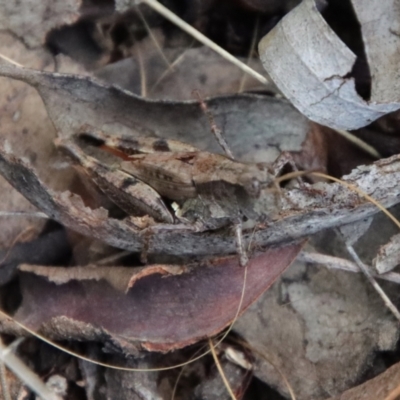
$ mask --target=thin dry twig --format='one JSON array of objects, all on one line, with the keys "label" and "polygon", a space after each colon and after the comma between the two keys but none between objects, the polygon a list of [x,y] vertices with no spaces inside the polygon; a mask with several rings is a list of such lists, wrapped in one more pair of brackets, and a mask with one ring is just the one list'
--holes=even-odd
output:
[{"label": "thin dry twig", "polygon": [[191,44],[177,57],[163,73],[159,76],[157,80],[149,90],[149,93],[153,93],[155,89],[162,80],[169,74],[174,71],[174,69],[185,57],[188,50],[191,49],[195,41],[194,39]]},{"label": "thin dry twig", "polygon": [[146,4],[187,33],[203,44],[219,54],[224,58],[232,63],[241,69],[246,73],[252,76],[259,81],[264,84],[268,84],[268,80],[263,76],[242,62],[225,50],[187,23],[173,13],[167,8],[155,0],[139,0],[138,3],[142,2]]},{"label": "thin dry twig", "polygon": [[333,130],[346,139],[373,157],[377,159],[383,158],[382,157],[378,151],[372,146],[367,143],[353,134],[345,130],[337,129],[332,128]]},{"label": "thin dry twig", "polygon": [[[256,21],[250,48],[248,55],[247,61],[247,65],[249,65],[251,59],[255,49],[258,35],[259,25],[259,17],[257,14]],[[243,92],[248,74],[243,74],[241,81],[239,86],[238,93],[242,93]]]},{"label": "thin dry twig", "polygon": [[16,66],[20,67],[24,67],[24,66],[8,57],[0,53],[0,58],[1,58],[11,63]]},{"label": "thin dry twig", "polygon": [[136,10],[144,25],[157,50],[166,64],[168,68],[171,68],[171,65],[169,61],[166,57],[159,42],[158,41],[143,15],[143,14],[138,6],[136,6]]},{"label": "thin dry twig", "polygon": [[[336,269],[349,272],[358,273],[361,271],[356,264],[348,260],[332,256],[325,255],[317,253],[302,251],[297,258],[298,261],[307,263],[316,264],[322,265],[330,269]],[[400,285],[400,274],[393,272],[389,272],[384,274],[371,273],[372,277],[392,282]]]},{"label": "thin dry twig", "polygon": [[214,135],[217,141],[228,157],[234,160],[234,157],[225,139],[222,134],[222,130],[218,127],[216,123],[213,115],[209,109],[207,105],[201,96],[199,90],[194,90],[193,93],[198,100],[201,108],[204,113],[207,117],[209,121],[211,131]]},{"label": "thin dry twig", "polygon": [[369,271],[369,269],[361,260],[357,254],[354,249],[350,244],[346,243],[346,247],[349,253],[357,265],[380,296],[384,302],[386,306],[400,322],[400,314],[398,310],[383,290],[377,282]]},{"label": "thin dry twig", "polygon": [[11,352],[11,350],[4,345],[0,338],[0,358],[5,365],[19,378],[34,392],[44,400],[63,400],[53,392],[51,392],[38,376],[34,373],[16,356]]},{"label": "thin dry twig", "polygon": [[0,217],[19,217],[36,218],[40,218],[49,219],[48,215],[42,212],[38,212],[20,211],[0,211]]}]

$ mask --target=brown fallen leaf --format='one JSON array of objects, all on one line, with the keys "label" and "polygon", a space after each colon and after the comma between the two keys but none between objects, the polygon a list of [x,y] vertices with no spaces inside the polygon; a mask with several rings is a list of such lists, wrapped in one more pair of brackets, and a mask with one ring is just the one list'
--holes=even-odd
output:
[{"label": "brown fallen leaf", "polygon": [[[31,87],[21,82],[1,78],[0,109],[1,137],[12,147],[18,149],[18,154],[28,160],[40,174],[41,178],[47,183],[58,189],[67,187],[71,177],[71,171],[59,171],[57,178],[52,165],[55,152],[52,142],[55,136],[55,129],[37,92]],[[9,32],[1,31],[0,36],[0,53],[11,58],[24,65],[34,68],[42,69],[51,68],[54,64],[51,55],[43,49],[28,50],[25,45]],[[36,235],[40,232],[46,222],[45,218],[35,218],[24,216],[12,216],[6,217],[2,215],[0,219],[3,223],[0,232],[0,248],[10,247],[14,238],[28,226],[34,227]],[[2,177],[0,181],[1,201],[1,211],[34,213],[38,210],[7,183]],[[12,2],[7,3],[6,9],[17,6]]]},{"label": "brown fallen leaf", "polygon": [[[372,379],[341,394],[341,395],[329,398],[329,400],[397,400],[399,394],[398,387],[400,379],[400,364],[398,363],[388,369],[383,373]],[[398,395],[394,396],[395,390]]]},{"label": "brown fallen leaf", "polygon": [[[356,275],[338,271],[330,271],[322,266],[311,266],[296,261],[273,287],[269,290],[239,318],[234,327],[234,331],[246,340],[255,351],[254,376],[276,389],[286,398],[290,398],[286,383],[277,369],[278,368],[290,384],[298,400],[318,400],[326,398],[326,393],[338,394],[358,383],[375,365],[372,360],[381,352],[388,354],[396,348],[399,332],[398,322],[387,311],[383,303],[371,289],[361,274]],[[327,251],[332,251],[334,245],[330,246],[326,237],[322,244]],[[393,292],[397,292],[398,285],[392,285]],[[378,396],[374,399],[385,399]]]},{"label": "brown fallen leaf", "polygon": [[[113,86],[107,86],[94,79],[75,75],[59,74],[16,67],[5,62],[0,62],[0,76],[21,80],[36,88],[44,101],[49,116],[56,127],[60,136],[68,136],[77,132],[85,123],[114,134],[126,133],[132,135],[154,136],[171,139],[177,139],[194,145],[200,149],[220,153],[220,148],[210,130],[209,122],[200,107],[198,101],[157,101],[147,100]],[[215,118],[216,122],[224,131],[224,136],[232,149],[236,158],[242,161],[257,162],[271,162],[283,151],[301,152],[311,128],[310,122],[299,113],[286,101],[266,96],[252,95],[219,97],[210,100],[207,105]],[[315,154],[319,152],[306,149]]]},{"label": "brown fallen leaf", "polygon": [[[44,267],[25,266],[21,268],[21,279],[22,303],[15,316],[18,321],[54,339],[104,340],[119,346],[124,352],[131,352],[141,348],[153,351],[164,352],[183,347],[215,334],[231,323],[237,312],[243,288],[244,270],[238,263],[238,258],[234,256],[201,262],[188,268],[183,274],[168,274],[169,265],[162,271],[162,267],[145,267],[151,271],[148,275],[140,271],[134,284],[126,294],[116,289],[107,280],[75,275],[72,270],[70,281],[61,283],[69,272],[62,268],[58,268],[62,278],[56,284],[57,268],[51,269],[49,273],[43,274]],[[302,247],[302,243],[293,243],[285,246],[270,248],[263,253],[253,256],[248,265],[247,279],[241,313],[263,293],[280,275],[290,264]],[[126,270],[109,268],[109,274],[122,274],[122,279],[126,281]],[[113,275],[114,282],[118,279]],[[132,276],[136,271],[132,269]]]}]

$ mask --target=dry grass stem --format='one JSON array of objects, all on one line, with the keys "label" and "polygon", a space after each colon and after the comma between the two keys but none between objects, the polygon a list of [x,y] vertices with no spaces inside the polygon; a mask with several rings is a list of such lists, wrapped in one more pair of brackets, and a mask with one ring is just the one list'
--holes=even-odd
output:
[{"label": "dry grass stem", "polygon": [[[324,255],[322,254],[302,251],[297,258],[298,261],[307,263],[316,264],[322,265],[330,269],[336,269],[349,272],[358,273],[360,272],[360,270],[356,263],[352,262],[348,260],[332,256]],[[370,273],[375,278],[376,278],[392,282],[400,285],[400,274],[393,272],[389,272],[384,274]]]},{"label": "dry grass stem", "polygon": [[268,84],[268,80],[263,76],[242,62],[225,50],[216,44],[211,40],[187,23],[173,13],[167,8],[155,0],[141,0],[141,2],[146,4],[162,15],[184,31],[206,46],[219,54],[224,58],[241,69],[246,73],[252,76],[259,81],[264,84]]},{"label": "dry grass stem", "polygon": [[347,131],[338,129],[333,129],[333,130],[346,139],[373,157],[377,159],[383,158],[382,157],[378,151],[372,146],[367,143],[353,134]]},{"label": "dry grass stem", "polygon": [[222,380],[232,400],[237,400],[235,395],[234,394],[226,377],[217,355],[215,351],[215,348],[213,344],[211,339],[209,339],[209,344],[210,350]]},{"label": "dry grass stem", "polygon": [[369,271],[369,269],[361,260],[357,254],[354,249],[350,244],[346,243],[346,247],[349,253],[359,268],[364,274],[368,280],[382,299],[385,305],[392,313],[399,322],[400,320],[400,314],[398,310],[383,290]]},{"label": "dry grass stem", "polygon": [[28,368],[18,357],[14,355],[10,349],[5,346],[0,339],[0,358],[5,365],[34,392],[44,400],[63,400],[58,396],[49,390],[39,377]]}]

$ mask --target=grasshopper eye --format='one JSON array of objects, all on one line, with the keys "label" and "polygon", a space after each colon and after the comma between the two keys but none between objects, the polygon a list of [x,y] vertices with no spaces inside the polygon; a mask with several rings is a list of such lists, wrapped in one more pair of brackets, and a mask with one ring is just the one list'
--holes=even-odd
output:
[{"label": "grasshopper eye", "polygon": [[245,182],[244,187],[247,193],[252,197],[258,197],[260,194],[260,183],[255,177],[251,178]]}]

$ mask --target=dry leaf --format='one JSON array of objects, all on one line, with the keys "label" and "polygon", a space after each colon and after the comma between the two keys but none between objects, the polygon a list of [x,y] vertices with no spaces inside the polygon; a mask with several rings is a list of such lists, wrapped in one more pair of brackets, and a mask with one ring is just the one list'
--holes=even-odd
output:
[{"label": "dry leaf", "polygon": [[[273,365],[267,362],[257,353],[253,353],[256,359],[254,372],[257,377],[276,389],[285,396],[289,397],[286,384],[274,366],[280,369],[292,387],[297,400],[318,400],[326,398],[327,393],[337,394],[357,383],[371,363],[371,359],[380,351],[389,351],[394,349],[398,339],[399,329],[397,321],[387,313],[384,305],[366,282],[363,276],[337,271],[332,272],[324,268],[309,267],[296,261],[289,270],[283,275],[282,279],[260,298],[235,324],[235,331],[257,350],[265,355]],[[324,244],[330,250],[325,239]]]},{"label": "dry leaf", "polygon": [[[265,89],[265,87],[260,87],[260,83],[253,78],[244,76],[242,71],[205,46],[188,49],[164,49],[163,53],[170,63],[170,68],[158,50],[144,51],[140,50],[142,59],[144,76],[141,76],[138,57],[128,58],[106,66],[95,72],[96,76],[110,84],[115,84],[125,89],[148,98],[170,100],[194,100],[193,89],[199,90],[204,98],[214,96],[244,91]],[[259,61],[252,59],[250,65],[254,69],[261,73],[262,67]],[[143,94],[142,87],[143,82],[147,87]],[[135,44],[135,49],[139,48],[139,44]],[[241,86],[243,79],[243,89]]]},{"label": "dry leaf", "polygon": [[314,0],[305,0],[281,20],[279,24],[261,40],[259,47],[260,57],[265,68],[274,82],[289,100],[305,115],[312,120],[327,126],[342,129],[356,129],[369,124],[381,116],[400,108],[399,92],[400,82],[398,72],[400,40],[397,2],[392,0],[383,3],[377,0],[366,2],[353,0],[352,3],[361,26],[366,54],[371,72],[371,97],[367,102],[356,93],[354,79],[350,77],[357,56],[345,45],[328,25],[319,12]]},{"label": "dry leaf", "polygon": [[65,24],[69,24],[75,22],[79,16],[79,10],[82,5],[81,0],[58,0],[42,1],[38,2],[33,0],[26,1],[22,4],[17,0],[2,0],[0,7],[0,25],[3,31],[10,32],[19,38],[31,48],[43,45],[45,41],[45,37],[49,31]]},{"label": "dry leaf", "polygon": [[388,369],[383,373],[374,378],[341,394],[341,395],[329,398],[329,400],[395,400],[399,397],[389,397],[392,391],[398,388],[400,379],[400,366],[398,363]]},{"label": "dry leaf", "polygon": [[[1,136],[13,148],[17,148],[19,156],[23,157],[31,163],[40,174],[41,178],[47,183],[58,189],[65,188],[71,180],[71,171],[58,172],[52,168],[53,160],[55,152],[52,143],[55,133],[54,127],[38,94],[35,90],[24,83],[1,78],[0,110]],[[23,64],[33,68],[45,69],[54,65],[52,57],[45,50],[28,50],[26,46],[9,33],[1,32],[0,37],[0,53],[5,55]],[[0,248],[6,248],[11,246],[15,238],[29,226],[35,229],[36,233],[40,232],[46,220],[42,218],[32,218],[11,216],[7,217],[1,216],[3,222],[0,234]],[[11,187],[9,183],[1,178],[0,182],[1,200],[1,211],[14,211],[37,212],[36,208]]]},{"label": "dry leaf", "polygon": [[[194,145],[203,150],[220,152],[220,148],[210,130],[209,122],[196,101],[177,102],[155,101],[147,100],[113,86],[106,86],[93,79],[74,75],[56,74],[19,68],[4,62],[0,64],[0,75],[24,81],[37,89],[45,104],[49,115],[61,136],[68,136],[77,132],[85,123],[100,128],[112,134],[125,133],[133,135],[156,136],[164,138],[177,139]],[[283,151],[291,151],[300,152],[309,132],[312,128],[309,122],[286,101],[263,96],[250,95],[220,97],[210,100],[207,105],[215,117],[216,122],[224,131],[224,136],[238,159],[245,161],[264,162],[272,161]]]},{"label": "dry leaf", "polygon": [[[92,268],[86,273],[75,274],[76,268],[71,274],[67,282],[63,283],[69,272],[63,269],[24,266],[21,271],[22,303],[15,316],[17,320],[54,338],[84,340],[106,340],[120,346],[124,352],[132,352],[139,345],[145,349],[164,352],[186,346],[206,337],[212,336],[231,323],[237,311],[243,287],[244,269],[238,265],[238,257],[234,256],[202,262],[190,268],[184,273],[176,275],[160,275],[160,266],[151,266],[139,271],[139,276],[126,294],[114,288],[116,281],[118,287],[122,288],[121,282],[128,280],[127,269],[122,270],[109,267],[106,273],[107,280],[95,277]],[[271,249],[252,258],[248,265],[247,280],[242,312],[266,290],[292,262],[301,248],[302,244],[292,244]],[[112,277],[113,286],[108,282],[112,273],[118,274]],[[148,274],[142,272],[148,268],[152,271]],[[165,272],[171,267],[166,265]],[[57,273],[62,274],[59,280]]]},{"label": "dry leaf", "polygon": [[91,265],[83,267],[71,267],[67,268],[44,266],[25,264],[19,265],[19,270],[23,272],[29,272],[33,273],[37,276],[44,277],[50,282],[60,285],[65,284],[71,281],[98,281],[103,280],[109,283],[115,289],[123,293],[127,293],[134,285],[137,281],[151,275],[158,274],[164,276],[179,275],[188,271],[184,266],[176,265],[151,265],[144,267],[138,267],[134,268],[126,267],[121,267],[99,266]]}]

